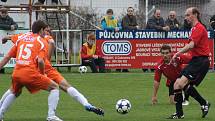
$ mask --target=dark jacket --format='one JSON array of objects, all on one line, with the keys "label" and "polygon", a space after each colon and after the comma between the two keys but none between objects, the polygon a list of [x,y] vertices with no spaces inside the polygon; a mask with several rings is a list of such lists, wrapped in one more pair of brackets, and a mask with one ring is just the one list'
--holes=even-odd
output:
[{"label": "dark jacket", "polygon": [[215,15],[213,15],[210,19],[210,24],[213,30],[215,30]]},{"label": "dark jacket", "polygon": [[135,30],[138,28],[135,26],[139,25],[137,23],[136,16],[129,16],[127,15],[123,17],[122,20],[122,29],[125,30]]},{"label": "dark jacket", "polygon": [[177,19],[171,20],[168,18],[165,22],[166,25],[170,27],[170,30],[179,30],[180,23],[179,23]]},{"label": "dark jacket", "polygon": [[147,22],[146,29],[150,29],[159,30],[159,31],[164,29],[161,28],[165,26],[164,19],[161,17],[158,19],[153,16],[153,17],[150,18]]},{"label": "dark jacket", "polygon": [[184,23],[182,27],[182,30],[191,30],[192,27],[191,24],[188,23],[186,19],[184,19]]},{"label": "dark jacket", "polygon": [[16,30],[18,27],[17,23],[15,22],[14,21],[11,17],[7,16],[5,17],[7,18],[2,18],[0,15],[0,29],[7,30],[11,30],[11,25],[14,25]]}]

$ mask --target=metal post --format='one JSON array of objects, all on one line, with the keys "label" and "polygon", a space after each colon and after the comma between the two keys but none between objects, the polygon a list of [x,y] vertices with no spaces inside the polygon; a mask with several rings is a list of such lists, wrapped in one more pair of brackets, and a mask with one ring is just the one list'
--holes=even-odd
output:
[{"label": "metal post", "polygon": [[32,0],[29,0],[29,12],[28,10],[29,14],[29,28],[31,31],[32,21]]},{"label": "metal post", "polygon": [[146,20],[145,21],[147,25],[148,17],[148,0],[146,0],[145,7],[146,14],[145,14],[146,16]]},{"label": "metal post", "polygon": [[[70,55],[69,43],[70,44],[69,40],[70,42],[69,37],[69,13],[66,13],[66,31],[67,29],[66,34],[67,48],[67,54],[68,52],[67,56],[68,62],[70,62],[70,58],[71,60]],[[67,0],[67,3],[70,7],[70,3],[69,0]]]}]

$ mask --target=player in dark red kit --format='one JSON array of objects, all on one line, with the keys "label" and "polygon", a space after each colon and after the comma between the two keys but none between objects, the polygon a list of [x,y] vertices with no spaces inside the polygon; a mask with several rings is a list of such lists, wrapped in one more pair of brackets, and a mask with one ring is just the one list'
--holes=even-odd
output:
[{"label": "player in dark red kit", "polygon": [[205,117],[208,113],[210,107],[210,103],[203,98],[197,91],[194,87],[194,85],[197,86],[200,84],[206,75],[208,71],[210,63],[208,58],[210,53],[209,46],[208,34],[206,29],[205,28],[200,22],[200,13],[197,8],[193,7],[191,7],[186,10],[185,14],[185,18],[188,22],[188,23],[192,25],[191,34],[189,38],[189,43],[183,48],[179,51],[173,56],[172,61],[173,61],[182,53],[184,53],[190,51],[192,55],[192,58],[188,65],[183,70],[181,74],[182,76],[175,81],[174,86],[174,90],[176,106],[176,113],[175,113],[168,118],[171,119],[179,119],[184,118],[182,103],[183,99],[182,92],[183,89],[191,96],[196,100],[198,101],[201,106],[202,114],[202,118],[206,118]]},{"label": "player in dark red kit", "polygon": [[154,82],[154,86],[152,100],[152,104],[156,104],[157,102],[157,94],[159,87],[162,74],[167,78],[166,85],[169,89],[169,95],[170,103],[175,104],[174,97],[174,88],[173,90],[174,83],[179,76],[180,78],[180,74],[184,65],[185,64],[186,64],[191,60],[191,56],[186,55],[186,56],[182,54],[178,57],[175,59],[173,63],[170,63],[170,61],[173,55],[171,51],[171,47],[169,45],[165,44],[161,46],[160,52],[163,57],[158,63],[156,67],[155,68]]}]

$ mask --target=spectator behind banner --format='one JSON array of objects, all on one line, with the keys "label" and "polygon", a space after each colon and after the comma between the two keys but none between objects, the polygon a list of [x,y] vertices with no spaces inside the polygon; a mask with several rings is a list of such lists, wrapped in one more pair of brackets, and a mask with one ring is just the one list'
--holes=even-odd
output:
[{"label": "spectator behind banner", "polygon": [[17,23],[15,22],[14,21],[8,14],[8,12],[7,8],[2,7],[0,10],[0,29],[5,30],[12,30],[12,31],[17,29],[18,27]]},{"label": "spectator behind banner", "polygon": [[213,30],[215,30],[215,15],[213,15],[210,19],[210,24]]},{"label": "spectator behind banner", "polygon": [[158,9],[157,8],[154,12],[153,16],[147,21],[146,29],[150,29],[160,31],[169,31],[170,30],[169,26],[166,26],[164,22],[164,19],[159,15],[161,15],[161,11]]},{"label": "spectator behind banner", "polygon": [[98,50],[96,46],[95,39],[95,35],[93,34],[89,34],[87,38],[87,42],[84,43],[82,47],[81,52],[82,65],[86,66],[90,66],[91,69],[93,73],[98,73],[98,71],[96,67],[97,65],[99,68],[99,72],[104,73],[105,71],[105,60],[100,56],[100,52]]},{"label": "spectator behind banner", "polygon": [[[160,9],[156,9],[154,12],[153,16],[147,21],[146,29],[150,30],[163,31],[169,31],[170,29],[170,27],[165,25],[164,19],[161,17],[161,11]],[[144,68],[143,69],[142,68],[143,72],[147,72],[149,70]],[[153,69],[149,69],[153,72],[155,70]]]},{"label": "spectator behind banner", "polygon": [[[14,22],[12,18],[8,16],[8,12],[7,8],[3,7],[1,8],[0,9],[0,30],[14,30],[18,28],[18,25]],[[4,67],[3,69],[0,70],[0,73],[4,73],[5,71]]]},{"label": "spectator behind banner", "polygon": [[113,15],[113,10],[112,9],[108,9],[106,13],[106,17],[105,15],[101,21],[101,25],[103,30],[115,31],[119,31],[121,28],[121,27],[118,21]]},{"label": "spectator behind banner", "polygon": [[[121,26],[122,24],[122,30],[135,30],[139,29],[139,25],[138,27],[136,16],[134,14],[134,8],[132,7],[128,7],[127,12],[127,13],[122,19]],[[129,72],[128,69],[122,69],[122,72]],[[121,69],[116,69],[116,71],[121,72]]]},{"label": "spectator behind banner", "polygon": [[37,3],[36,1],[34,5],[44,5],[45,1],[46,0],[38,0]]},{"label": "spectator behind banner", "polygon": [[[33,4],[35,5],[39,5],[37,6],[41,5],[44,5],[45,1],[46,0],[38,0],[38,1]],[[35,11],[36,16],[36,20],[40,19],[39,14],[39,13],[42,14],[41,12]],[[35,10],[39,10],[43,8],[40,7],[36,7],[38,8],[35,8]]]},{"label": "spectator behind banner", "polygon": [[135,30],[139,29],[139,25],[138,27],[136,16],[134,14],[134,8],[132,7],[128,7],[127,11],[127,15],[125,15],[122,19],[122,25],[121,23],[122,27],[122,30]]},{"label": "spectator behind banner", "polygon": [[192,27],[190,23],[188,23],[186,19],[184,19],[184,23],[181,29],[184,30],[191,30]]},{"label": "spectator behind banner", "polygon": [[170,30],[179,30],[180,26],[180,24],[176,17],[176,12],[175,11],[171,11],[170,10],[169,15],[166,21],[165,22],[166,25],[169,26]]}]

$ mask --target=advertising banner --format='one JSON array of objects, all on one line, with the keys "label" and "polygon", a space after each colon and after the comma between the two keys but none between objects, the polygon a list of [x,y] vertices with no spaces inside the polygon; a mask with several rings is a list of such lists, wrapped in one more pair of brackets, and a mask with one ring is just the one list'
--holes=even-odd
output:
[{"label": "advertising banner", "polygon": [[[148,31],[144,30],[132,31],[125,31],[115,32],[103,31],[99,30],[97,31],[96,32],[96,40],[97,38],[96,44],[99,48],[103,57],[106,61],[105,67],[110,69],[121,68],[154,68],[154,67],[161,58],[160,49],[160,47],[164,44],[169,44],[172,48],[172,52],[174,53],[178,51],[185,46],[188,42],[188,38],[191,32],[187,31],[176,31],[164,32]],[[210,49],[211,51],[210,56],[211,66],[209,67],[213,68],[214,62],[214,46],[213,35],[212,31],[208,31],[208,35],[210,43]]]}]

